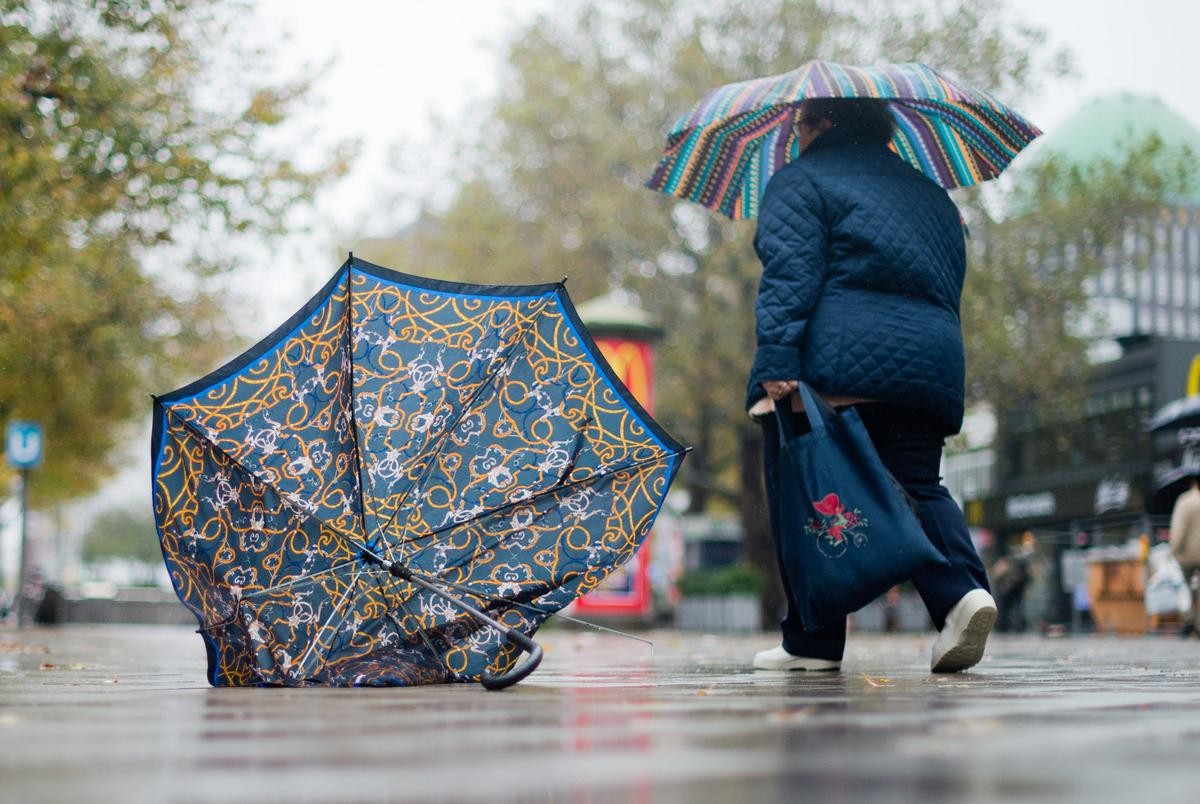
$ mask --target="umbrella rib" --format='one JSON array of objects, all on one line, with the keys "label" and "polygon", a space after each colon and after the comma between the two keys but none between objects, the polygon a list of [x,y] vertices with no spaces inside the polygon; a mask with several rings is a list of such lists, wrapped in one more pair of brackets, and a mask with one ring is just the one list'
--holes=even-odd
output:
[{"label": "umbrella rib", "polygon": [[365,497],[363,477],[364,467],[355,407],[356,396],[355,387],[355,370],[353,357],[354,347],[354,321],[353,266],[352,264],[347,279],[347,310],[349,319],[347,337],[347,362],[349,366],[350,401],[348,415],[354,443],[358,505],[360,521],[366,535],[367,523],[364,501]]},{"label": "umbrella rib", "polygon": [[405,540],[411,542],[430,537],[479,521],[492,515],[524,505],[558,491],[583,485],[608,477],[657,463],[685,454],[690,449],[682,449],[672,452],[665,452],[644,460],[631,463],[567,483],[559,482],[525,499],[512,502],[488,510],[466,520],[452,523]]},{"label": "umbrella rib", "polygon": [[252,599],[308,583],[315,583],[318,579],[346,568],[357,566],[360,562],[356,559],[335,565],[310,575],[299,576],[290,581],[285,582],[266,588],[243,594],[240,599],[247,600]]},{"label": "umbrella rib", "polygon": [[[438,436],[432,449],[414,458],[413,462],[425,459],[430,459],[420,478],[411,484],[405,491],[392,514],[376,531],[381,536],[397,518],[413,489],[426,479],[432,470],[443,447],[458,425],[487,388],[491,387],[503,368],[509,365],[517,355],[518,347],[523,346],[528,354],[528,345],[524,343],[528,335],[535,327],[556,296],[557,291],[544,299],[540,309],[531,317],[529,322],[513,344],[510,353],[465,402],[452,423]],[[388,553],[389,560],[394,560],[390,545],[385,538],[383,542]],[[404,538],[402,534],[399,540],[400,545],[412,540]]]},{"label": "umbrella rib", "polygon": [[[527,499],[506,504],[482,513],[467,520],[455,523],[403,540],[404,543],[420,540],[463,526],[471,524],[494,514],[508,510],[564,489],[575,487],[686,454],[691,448],[685,448],[677,451],[661,453],[651,458],[635,462],[568,483],[559,482]],[[194,425],[169,407],[164,406],[164,410],[173,415],[184,427],[228,459],[235,468],[284,497],[275,487],[259,478],[239,460],[210,440]],[[367,545],[358,541],[354,536],[329,523],[304,513],[296,514],[306,520],[311,519],[347,541],[352,546],[366,554],[379,558],[378,554]],[[305,579],[297,579],[297,583]]]},{"label": "umbrella rib", "polygon": [[[433,643],[423,628],[418,627],[414,630],[424,643],[432,658],[440,664],[449,672],[453,674],[453,670],[448,665],[445,660],[443,653]],[[415,599],[414,595],[396,605],[407,612],[407,607],[408,603]],[[396,619],[393,612],[389,611],[388,616],[397,627],[403,631],[403,628]]]},{"label": "umbrella rib", "polygon": [[[418,626],[414,631],[424,643],[432,658],[440,664],[450,675],[457,675],[453,669],[449,667],[444,655],[444,651],[439,650],[434,644],[424,629]],[[383,574],[390,581],[398,585],[400,581],[386,571],[378,567],[368,567],[367,571],[374,575],[377,571]],[[414,594],[394,605],[407,613],[410,613],[407,607],[409,603],[415,600],[418,595]],[[393,610],[388,610],[388,616],[402,633],[405,629],[396,618]]]},{"label": "umbrella rib", "polygon": [[[340,600],[334,604],[327,620],[316,632],[304,655],[297,663],[302,671],[309,657],[317,647],[321,633],[328,628],[344,603],[349,597],[361,574],[361,570],[355,572]],[[331,639],[329,650],[325,652],[322,663],[317,672],[324,668],[328,662],[329,654],[333,648],[333,640]],[[349,617],[349,608],[338,623],[338,629]],[[312,675],[316,675],[315,671]]]},{"label": "umbrella rib", "polygon": [[[673,458],[687,453],[692,448],[685,448],[674,452],[664,453],[656,457],[633,463],[568,484],[554,486],[528,499],[497,508],[462,523],[456,523],[425,535],[430,536],[473,522],[517,505],[526,504],[531,500],[552,493],[563,487],[571,487],[583,485],[592,481],[615,475],[659,462],[665,458]],[[464,560],[450,564],[445,569],[461,567],[470,556],[463,556]],[[506,598],[499,598],[510,604],[523,605],[516,601]],[[486,593],[472,592],[483,597],[494,598]],[[410,574],[421,575],[409,569]],[[547,614],[544,610],[534,609],[542,613]],[[438,579],[438,582],[449,583]]]},{"label": "umbrella rib", "polygon": [[[493,383],[500,373],[501,369],[510,364],[517,355],[517,347],[523,346],[528,354],[528,347],[524,342],[533,325],[537,323],[547,307],[551,297],[546,297],[541,308],[531,320],[531,324],[525,329],[514,343],[510,353],[500,365],[463,405],[456,418],[439,436],[432,451],[419,456],[415,460],[426,458],[431,459],[421,477],[409,486],[390,517],[378,530],[381,535],[395,520],[414,488],[429,475],[434,465],[434,460],[441,454],[441,450],[457,426],[471,409],[473,404]],[[384,540],[390,556],[391,546]],[[407,541],[402,536],[401,544]]]},{"label": "umbrella rib", "polygon": [[[262,484],[277,494],[283,499],[288,498],[273,485],[260,478],[248,467],[220,446],[211,440],[192,423],[168,406],[163,405],[164,410],[175,417],[186,429],[229,461],[231,465],[253,480]],[[358,541],[353,535],[330,523],[311,514],[292,510],[295,514],[305,520],[312,520],[326,528],[331,532],[345,539],[354,548],[372,555],[377,555],[366,544]]]},{"label": "umbrella rib", "polygon": [[[449,666],[444,656],[444,652],[435,646],[424,629],[419,627],[413,630],[425,644],[432,657],[453,677],[459,677],[460,673]],[[477,597],[491,597],[465,587],[461,587],[425,573],[405,570],[412,576],[420,581],[456,588],[464,589]],[[407,599],[395,604],[391,604],[386,615],[402,632],[406,630],[395,617],[394,609],[399,608],[410,614],[407,605],[418,597],[415,593]],[[382,567],[365,566],[364,571],[370,575],[381,575],[389,581],[398,584],[399,580],[395,575]],[[495,628],[493,623],[480,622],[474,613],[468,608],[462,610],[462,614],[446,623],[449,624],[465,618],[473,620],[483,626]],[[426,589],[463,608],[464,602],[435,589]],[[410,581],[410,585],[420,586]],[[383,593],[387,594],[385,586]]]},{"label": "umbrella rib", "polygon": [[653,642],[622,631],[563,614],[559,611],[549,611],[534,604],[521,601],[481,591],[468,586],[447,580],[438,576],[412,571],[413,574],[435,583],[441,584],[454,590],[464,592],[499,603],[520,607],[542,615],[558,617],[568,621],[618,635],[653,646]]}]

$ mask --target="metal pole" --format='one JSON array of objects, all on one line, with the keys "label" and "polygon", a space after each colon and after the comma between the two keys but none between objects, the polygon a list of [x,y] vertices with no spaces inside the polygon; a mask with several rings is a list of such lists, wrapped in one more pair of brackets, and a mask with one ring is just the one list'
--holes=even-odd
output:
[{"label": "metal pole", "polygon": [[[5,581],[4,562],[5,543],[7,540],[7,534],[3,525],[0,525],[0,599],[2,599],[4,594],[7,590]],[[0,615],[0,622],[3,622],[3,615]]]},{"label": "metal pole", "polygon": [[28,499],[29,469],[23,469],[19,472],[21,481],[20,506],[20,548],[17,559],[18,575],[18,582],[14,599],[14,609],[16,622],[19,627],[27,623],[29,618],[24,610],[23,601],[23,594],[27,577],[28,538]]}]

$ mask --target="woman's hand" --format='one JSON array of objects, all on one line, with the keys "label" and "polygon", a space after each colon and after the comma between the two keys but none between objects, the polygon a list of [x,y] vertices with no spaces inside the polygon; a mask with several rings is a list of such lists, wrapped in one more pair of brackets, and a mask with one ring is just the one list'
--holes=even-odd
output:
[{"label": "woman's hand", "polygon": [[761,383],[768,396],[775,401],[779,401],[786,398],[798,389],[798,382],[794,380],[774,380]]}]

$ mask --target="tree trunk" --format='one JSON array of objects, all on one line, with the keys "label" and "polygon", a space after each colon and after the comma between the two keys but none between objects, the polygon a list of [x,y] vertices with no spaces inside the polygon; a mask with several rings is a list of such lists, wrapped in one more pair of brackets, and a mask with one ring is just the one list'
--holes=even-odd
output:
[{"label": "tree trunk", "polygon": [[693,452],[689,457],[689,468],[690,480],[689,484],[690,498],[688,514],[702,514],[707,511],[712,481],[710,459],[713,428],[713,423],[708,406],[700,404],[697,426],[697,437]]},{"label": "tree trunk", "polygon": [[772,628],[778,623],[785,603],[769,528],[769,518],[762,472],[762,452],[761,437],[757,426],[745,425],[739,428],[740,483],[739,510],[743,528],[742,559],[762,573],[765,580],[762,603],[764,624]]}]

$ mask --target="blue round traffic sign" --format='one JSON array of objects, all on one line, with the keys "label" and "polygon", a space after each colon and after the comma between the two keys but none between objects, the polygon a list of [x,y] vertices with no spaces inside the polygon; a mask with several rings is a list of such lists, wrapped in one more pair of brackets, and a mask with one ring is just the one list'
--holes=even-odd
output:
[{"label": "blue round traffic sign", "polygon": [[7,461],[14,469],[26,469],[35,468],[41,462],[43,451],[43,437],[41,425],[35,422],[21,421],[12,421],[7,424],[5,441]]}]

